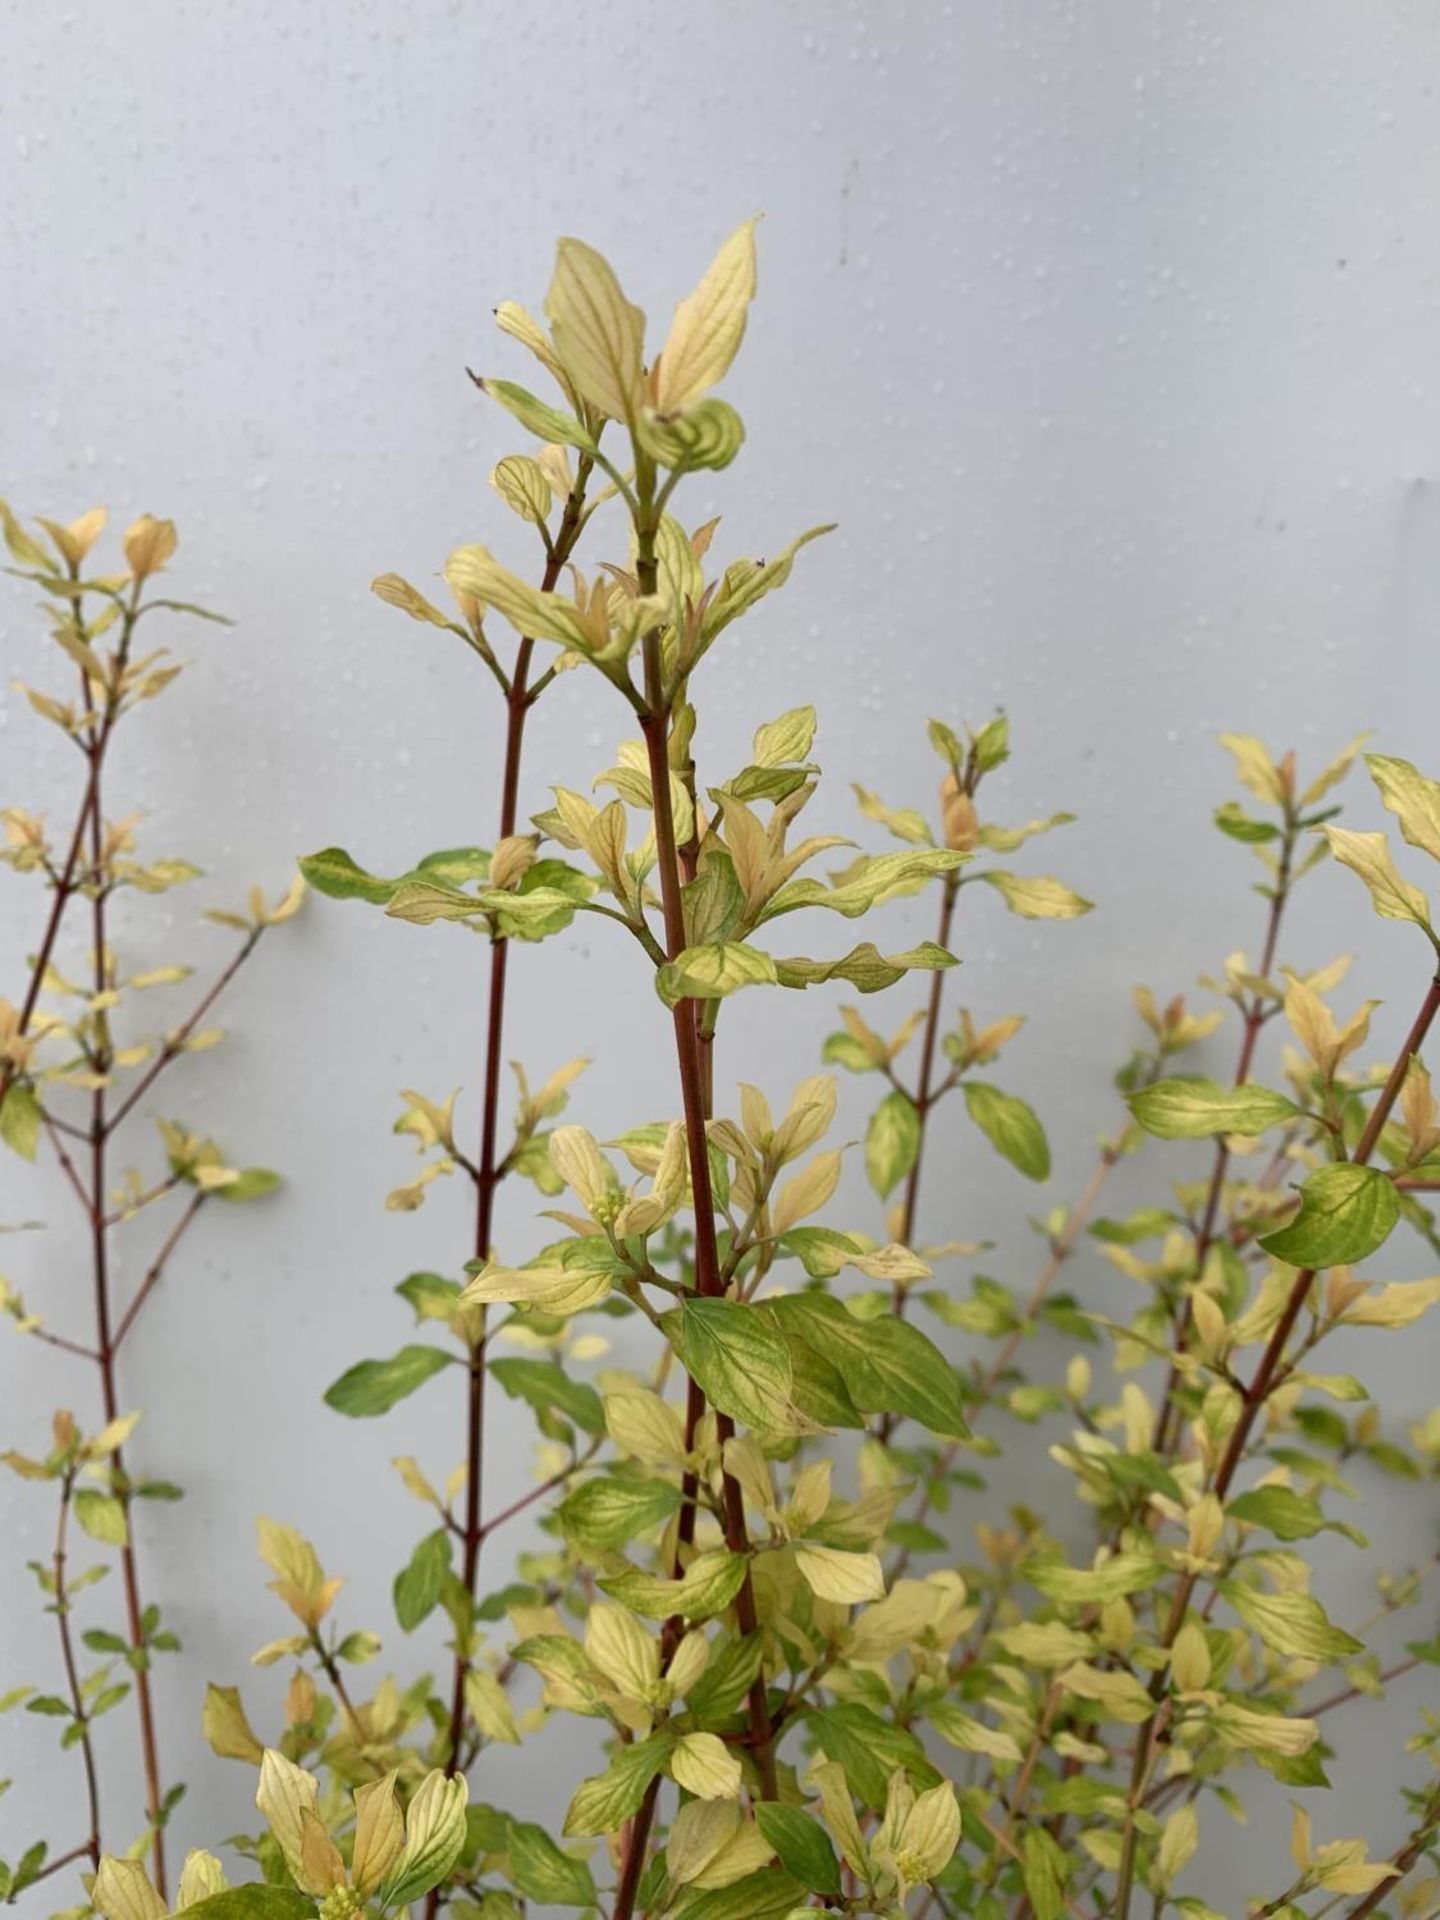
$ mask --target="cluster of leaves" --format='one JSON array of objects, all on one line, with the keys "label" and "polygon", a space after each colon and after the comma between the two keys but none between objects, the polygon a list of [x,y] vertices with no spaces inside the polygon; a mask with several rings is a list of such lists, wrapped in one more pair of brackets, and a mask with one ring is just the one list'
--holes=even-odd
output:
[{"label": "cluster of leaves", "polygon": [[[476,544],[449,557],[452,616],[393,573],[375,582],[386,602],[465,641],[502,690],[509,735],[496,845],[433,852],[386,879],[334,847],[301,862],[315,888],[425,929],[443,921],[480,935],[492,964],[477,1156],[457,1144],[457,1096],[406,1092],[400,1122],[423,1166],[388,1202],[412,1210],[444,1175],[474,1191],[476,1233],[449,1273],[412,1273],[398,1286],[419,1333],[391,1355],[352,1363],[325,1396],[346,1417],[387,1416],[433,1379],[465,1383],[465,1460],[442,1474],[403,1454],[395,1466],[427,1521],[392,1590],[400,1632],[445,1618],[452,1685],[389,1673],[363,1691],[382,1636],[339,1619],[343,1583],[291,1525],[262,1521],[259,1546],[291,1628],[254,1657],[292,1669],[281,1725],[261,1737],[236,1686],[211,1686],[204,1721],[214,1751],[257,1770],[259,1884],[224,1892],[210,1856],[192,1856],[180,1897],[224,1920],[393,1909],[420,1898],[473,1920],[558,1908],[620,1920],[799,1920],[803,1914],[1129,1920],[1135,1909],[1221,1920],[1204,1884],[1257,1767],[1301,1796],[1328,1785],[1329,1728],[1440,1653],[1424,1635],[1386,1659],[1387,1623],[1420,1599],[1436,1560],[1382,1576],[1372,1620],[1332,1620],[1305,1544],[1329,1533],[1364,1549],[1346,1510],[1373,1474],[1429,1489],[1440,1472],[1440,1414],[1397,1432],[1352,1373],[1319,1371],[1321,1343],[1415,1325],[1440,1296],[1440,1277],[1378,1284],[1356,1269],[1402,1228],[1435,1250],[1440,1118],[1421,1055],[1440,1000],[1431,950],[1399,1054],[1360,1068],[1373,1006],[1336,1016],[1345,962],[1297,972],[1280,958],[1289,899],[1328,856],[1360,875],[1378,912],[1434,936],[1426,896],[1398,870],[1384,835],[1337,827],[1331,798],[1361,743],[1309,780],[1250,736],[1226,736],[1252,805],[1226,804],[1216,823],[1259,862],[1266,923],[1257,959],[1228,958],[1206,1014],[1138,992],[1143,1039],[1116,1075],[1117,1116],[1082,1195],[1038,1219],[1038,1274],[1021,1285],[969,1267],[993,1250],[919,1235],[932,1117],[950,1094],[998,1157],[996,1178],[1046,1182],[1052,1158],[1042,1117],[992,1076],[1021,1032],[1019,1015],[944,1006],[953,948],[994,901],[1027,920],[1075,920],[1089,904],[1062,882],[1009,861],[1066,815],[1006,828],[987,814],[1011,742],[1003,717],[966,732],[930,723],[941,776],[935,815],[858,791],[861,815],[900,845],[806,872],[847,841],[795,832],[819,785],[809,707],[759,725],[745,766],[702,784],[696,675],[732,657],[725,630],[788,580],[807,534],[771,559],[709,563],[718,525],[685,526],[672,507],[683,480],[729,466],[744,440],[739,416],[713,392],[739,350],[754,288],[753,227],[734,234],[648,360],[643,319],[600,254],[563,240],[541,323],[508,304],[497,318],[555,380],[558,405],[502,379],[478,383],[541,444],[500,460],[493,485],[539,544],[538,588]],[[585,916],[611,921],[651,971],[657,1045],[674,1051],[676,1107],[605,1142],[565,1117],[582,1062],[525,1074],[508,1146],[498,1118],[506,957]],[[840,1109],[835,1075],[721,1095],[725,1003],[752,988],[899,987],[922,975],[925,1003],[888,1033],[846,1004],[823,1063],[876,1087],[862,1154],[883,1220],[831,1224],[846,1149],[826,1144]],[[1440,1723],[1421,1720],[1404,1836],[1388,1851],[1295,1818],[1288,1883],[1250,1905],[1257,1916],[1436,1912]],[[518,742],[534,699],[570,671],[596,675],[637,728],[586,792],[564,784],[520,831]],[[781,952],[777,921],[814,910],[850,920],[928,893],[937,937],[900,951]],[[984,1500],[1001,1418],[1071,1499],[1065,1526]],[[489,1385],[534,1414],[537,1470],[523,1491],[481,1486]],[[1369,755],[1369,772],[1410,845],[1440,860],[1440,787],[1404,761]],[[504,1748],[534,1741],[567,1781],[544,1825],[506,1811]],[[166,1904],[135,1861],[104,1864],[90,1894],[109,1920],[158,1920]],[[493,1226],[496,1185],[514,1174],[535,1184],[549,1225],[503,1252]],[[1060,1285],[1081,1246],[1133,1284],[1137,1305],[1121,1318]],[[1106,1182],[1155,1160],[1154,1141],[1177,1143],[1140,1206],[1099,1213]],[[1229,1079],[1189,1070],[1229,1019],[1240,1032]],[[528,1512],[542,1544],[492,1568],[495,1533]],[[604,1752],[585,1776],[560,1728],[579,1718]],[[1256,1078],[1263,1037],[1285,1023],[1275,1088]],[[609,555],[581,573],[576,543],[605,529]]]},{"label": "cluster of leaves", "polygon": [[[98,508],[67,524],[42,519],[33,534],[0,501],[0,526],[17,576],[40,591],[53,656],[74,679],[72,695],[18,683],[33,712],[60,733],[78,768],[74,818],[57,833],[41,814],[15,804],[4,808],[0,862],[46,898],[23,986],[13,1000],[0,996],[0,1142],[24,1164],[51,1157],[83,1222],[96,1320],[84,1338],[55,1331],[20,1286],[0,1276],[0,1306],[16,1334],[91,1363],[98,1421],[87,1435],[69,1410],[58,1410],[43,1454],[11,1447],[0,1462],[55,1502],[54,1548],[48,1558],[30,1563],[45,1608],[56,1620],[60,1664],[53,1684],[13,1686],[0,1695],[0,1707],[50,1718],[64,1748],[78,1751],[82,1838],[58,1853],[47,1838],[31,1839],[0,1864],[0,1897],[11,1898],[76,1858],[98,1865],[103,1844],[129,1844],[91,1740],[94,1723],[133,1697],[146,1815],[139,1843],[149,1848],[158,1882],[165,1884],[164,1833],[184,1787],[165,1782],[149,1677],[155,1659],[180,1648],[159,1607],[142,1599],[136,1554],[136,1502],[178,1499],[182,1490],[166,1478],[134,1472],[125,1452],[140,1415],[122,1411],[122,1350],[197,1217],[212,1199],[232,1204],[263,1196],[279,1183],[268,1169],[232,1165],[214,1141],[152,1110],[150,1092],[172,1064],[218,1044],[223,1030],[205,1023],[222,992],[268,930],[295,914],[304,888],[299,879],[273,904],[256,888],[243,912],[213,910],[207,917],[241,936],[229,960],[185,1015],[156,1033],[132,1018],[134,1005],[166,997],[194,971],[187,964],[161,963],[147,946],[144,966],[127,972],[112,939],[112,911],[197,881],[201,871],[185,858],[141,855],[134,818],[109,816],[106,777],[119,725],[165,692],[183,669],[166,648],[141,646],[157,613],[218,618],[155,590],[178,541],[173,523],[145,515],[124,533],[124,570],[102,574],[91,558],[108,516]],[[116,1570],[122,1592],[119,1618],[79,1630],[73,1616],[82,1593]],[[115,1159],[132,1117],[152,1121],[162,1164],[148,1175]],[[135,1257],[133,1224],[165,1221],[149,1254]],[[74,1530],[108,1551],[105,1559],[75,1566]],[[26,1237],[43,1269],[45,1240]],[[76,962],[62,966],[61,949],[74,946]]]}]

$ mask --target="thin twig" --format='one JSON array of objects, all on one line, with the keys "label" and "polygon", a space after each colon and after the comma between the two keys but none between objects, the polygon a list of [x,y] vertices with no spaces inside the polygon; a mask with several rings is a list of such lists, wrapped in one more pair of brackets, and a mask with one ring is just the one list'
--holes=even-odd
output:
[{"label": "thin twig", "polygon": [[162,1073],[185,1049],[185,1042],[228,986],[258,944],[265,929],[260,927],[252,930],[181,1026],[169,1035],[154,1060],[129,1093],[109,1115],[106,1128],[112,1133],[119,1127]]},{"label": "thin twig", "polygon": [[72,1469],[63,1475],[53,1558],[56,1615],[64,1669],[84,1767],[90,1827],[88,1841],[47,1868],[51,1872],[68,1861],[86,1854],[98,1870],[100,1855],[100,1819],[98,1775],[83,1690],[80,1681],[69,1620],[70,1602],[66,1585],[67,1527],[75,1476]]},{"label": "thin twig", "polygon": [[151,1292],[163,1276],[166,1267],[180,1240],[210,1195],[202,1189],[196,1191],[188,1206],[177,1220],[139,1286],[135,1295],[115,1331],[112,1342],[112,1351],[117,1353]]},{"label": "thin twig", "polygon": [[[496,1190],[511,1166],[508,1154],[502,1158],[497,1145],[509,942],[501,936],[490,942],[488,999],[481,1107],[481,1143],[475,1180],[476,1202],[473,1248],[476,1259],[486,1259],[491,1251]],[[476,1594],[484,1532],[482,1517],[487,1342],[483,1329],[470,1352],[467,1378],[465,1507],[461,1533],[463,1585],[472,1603]],[[507,705],[506,741],[501,784],[499,840],[515,834],[526,718],[533,702],[528,684],[535,643],[531,637],[521,637],[512,675],[499,674]],[[583,456],[555,538],[549,549],[541,590],[552,591],[579,535],[592,462]],[[469,1632],[457,1633],[448,1724],[447,1772],[461,1771],[466,1681],[473,1661]],[[439,1887],[426,1898],[426,1920],[434,1920],[441,1898]]]},{"label": "thin twig", "polygon": [[[1296,826],[1288,817],[1257,977],[1267,981],[1274,966],[1282,920],[1289,894]],[[1205,1264],[1213,1241],[1230,1157],[1228,1137],[1223,1135],[1216,1138],[1213,1168],[1195,1246],[1194,1264],[1197,1283],[1203,1276]],[[1248,1081],[1260,1032],[1268,1015],[1262,994],[1255,990],[1245,1015],[1241,1047],[1233,1078],[1234,1087],[1243,1087]],[[1172,1424],[1176,1416],[1175,1398],[1180,1384],[1179,1358],[1172,1358],[1155,1425],[1154,1450],[1164,1453],[1170,1444]],[[1193,1321],[1192,1299],[1188,1293],[1183,1297],[1174,1332],[1175,1356],[1184,1351]]]}]

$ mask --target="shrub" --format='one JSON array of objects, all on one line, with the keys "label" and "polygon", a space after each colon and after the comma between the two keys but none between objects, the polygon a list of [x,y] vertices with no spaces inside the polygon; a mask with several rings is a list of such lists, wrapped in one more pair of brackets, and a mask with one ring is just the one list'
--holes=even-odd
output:
[{"label": "shrub", "polygon": [[[1396,1434],[1350,1374],[1318,1372],[1317,1349],[1339,1333],[1409,1327],[1440,1297],[1440,1279],[1374,1284],[1357,1271],[1400,1226],[1436,1244],[1424,1196],[1440,1179],[1440,1118],[1420,1055],[1440,1000],[1428,906],[1378,834],[1338,827],[1331,799],[1361,743],[1313,775],[1247,736],[1227,736],[1246,795],[1216,819],[1261,865],[1262,949],[1209,981],[1218,1012],[1136,994],[1143,1029],[1092,1178],[1078,1201],[1044,1216],[1041,1272],[1026,1286],[951,1279],[980,1249],[920,1238],[933,1113],[955,1095],[1021,1196],[1051,1170],[1042,1120],[994,1079],[1021,1017],[946,1005],[946,973],[972,912],[1066,921],[1089,905],[1020,852],[1068,815],[1005,828],[989,806],[1009,726],[929,724],[939,796],[930,810],[858,792],[862,816],[895,844],[870,854],[797,825],[817,786],[812,708],[764,721],[742,768],[697,770],[706,675],[748,671],[728,628],[789,579],[816,527],[767,558],[711,562],[718,527],[680,519],[682,483],[731,466],[744,429],[716,388],[740,347],[754,285],[753,226],[732,236],[647,363],[643,319],[600,254],[562,240],[542,326],[513,304],[496,315],[559,388],[553,403],[501,378],[477,382],[540,446],[502,459],[491,479],[537,549],[533,578],[468,545],[448,558],[449,612],[391,573],[374,588],[400,611],[462,639],[496,683],[506,722],[494,846],[446,848],[387,879],[336,846],[301,861],[314,888],[422,928],[444,921],[482,936],[489,971],[479,1109],[460,1142],[456,1098],[408,1091],[399,1123],[422,1164],[387,1204],[413,1210],[446,1177],[474,1191],[466,1275],[414,1273],[397,1289],[420,1331],[389,1357],[355,1359],[325,1396],[343,1416],[381,1417],[432,1380],[452,1395],[460,1468],[443,1479],[407,1455],[395,1464],[427,1520],[393,1587],[401,1631],[444,1614],[450,1671],[360,1685],[380,1637],[349,1619],[315,1546],[284,1522],[262,1521],[259,1542],[290,1630],[255,1657],[292,1666],[283,1728],[257,1734],[236,1687],[211,1687],[205,1725],[214,1750],[259,1770],[258,1883],[228,1893],[212,1855],[191,1855],[179,1900],[281,1919],[418,1902],[478,1920],[556,1909],[707,1920],[833,1915],[1207,1915],[1205,1868],[1256,1767],[1300,1794],[1324,1787],[1333,1717],[1440,1653],[1430,1640],[1390,1654],[1385,1629],[1433,1564],[1381,1578],[1379,1612],[1352,1632],[1321,1605],[1306,1544],[1329,1532],[1366,1545],[1340,1513],[1360,1474],[1434,1482],[1440,1421]],[[505,1123],[508,972],[584,915],[651,976],[676,1079],[673,1111],[604,1143],[563,1116],[583,1062],[528,1062]],[[1380,915],[1418,928],[1414,1022],[1393,1060],[1362,1068],[1373,1003],[1337,1018],[1343,963],[1301,972],[1282,960],[1288,902],[1329,856],[1355,872]],[[822,1223],[841,1179],[833,1074],[784,1090],[735,1081],[747,1051],[721,1017],[736,994],[838,986],[844,1003],[823,1063],[875,1086],[863,1158],[884,1219]],[[1440,1879],[1417,1879],[1440,1817],[1429,1726],[1412,1742],[1431,1774],[1406,1790],[1408,1832],[1391,1854],[1296,1813],[1289,1880],[1255,1914],[1435,1912]],[[571,671],[634,737],[521,823],[527,716]],[[503,1749],[572,1714],[592,1723],[598,1770],[565,1780],[543,1825],[508,1815]],[[1409,844],[1440,859],[1440,788],[1402,760],[1369,756],[1373,780]],[[1065,1526],[982,1499],[1002,1434],[1075,1503]],[[936,939],[894,954],[823,930],[922,892],[935,896]],[[103,1861],[91,1895],[108,1920],[154,1920],[167,1906],[135,1855]],[[529,1484],[487,1452],[487,1399],[496,1387],[534,1413],[539,1453]],[[1081,1240],[1137,1285],[1139,1308],[1121,1321],[1060,1287]],[[528,1179],[549,1223],[502,1257],[493,1236],[496,1189]],[[1155,1179],[1147,1203],[1114,1218],[1098,1212],[1111,1171],[1144,1151]],[[1228,1081],[1196,1075],[1186,1056],[1230,1019],[1240,1051]],[[924,1003],[897,1027],[853,1006],[916,974]],[[543,1515],[545,1550],[502,1560],[497,1535],[521,1512]],[[20,1054],[21,1132],[43,1125],[47,1086]],[[1293,1038],[1265,1084],[1260,1042],[1281,1021]],[[792,914],[822,951],[795,955]],[[980,1550],[955,1565],[957,1521]]]}]

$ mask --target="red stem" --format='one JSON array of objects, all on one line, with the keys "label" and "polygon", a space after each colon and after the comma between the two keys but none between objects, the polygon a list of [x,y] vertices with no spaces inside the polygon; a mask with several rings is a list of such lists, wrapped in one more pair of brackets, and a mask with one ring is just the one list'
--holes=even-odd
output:
[{"label": "red stem", "polygon": [[44,1875],[53,1872],[77,1857],[88,1856],[94,1869],[98,1869],[100,1857],[100,1820],[98,1776],[70,1627],[68,1595],[65,1582],[67,1526],[73,1483],[73,1473],[67,1473],[62,1481],[60,1506],[53,1557],[56,1613],[63,1661],[72,1710],[82,1731],[79,1738],[85,1775],[90,1827],[87,1842],[46,1865]]},{"label": "red stem", "polygon": [[[151,1854],[154,1883],[163,1900],[167,1895],[160,1765],[134,1539],[132,1504],[120,1449],[112,1457],[115,1483],[126,1512],[127,1532],[120,1554],[128,1633],[134,1659],[133,1672],[140,1733],[147,1813],[151,1828]],[[92,1095],[90,1214],[94,1296],[102,1403],[107,1424],[119,1416],[115,1361],[118,1340],[112,1335],[106,1199],[106,1145],[111,1129],[107,1122],[105,1084],[111,1062],[108,1017],[101,1013],[94,1066],[102,1081]],[[94,978],[97,996],[110,986],[106,947],[106,886],[102,870],[104,849],[100,788],[96,782],[91,795],[92,859],[95,881],[92,917]]]},{"label": "red stem", "polygon": [[107,1131],[113,1134],[160,1075],[183,1050],[183,1044],[210,1008],[215,1003],[259,942],[263,929],[257,927],[249,935],[183,1024],[166,1042],[155,1060],[107,1120]]},{"label": "red stem", "polygon": [[[1217,1139],[1213,1170],[1196,1243],[1194,1261],[1197,1283],[1201,1278],[1213,1240],[1230,1156],[1228,1142],[1224,1136]],[[1294,835],[1288,829],[1273,891],[1258,976],[1267,980],[1274,965],[1281,923],[1288,894]],[[1180,1371],[1176,1360],[1172,1358],[1156,1421],[1153,1450],[1163,1453],[1174,1443],[1174,1425],[1179,1413],[1174,1400],[1180,1383]],[[1248,1082],[1259,1034],[1266,1018],[1264,1001],[1256,993],[1246,1014],[1241,1047],[1234,1075],[1234,1085],[1239,1088]],[[1184,1351],[1193,1319],[1191,1298],[1186,1294],[1176,1324],[1175,1351]]]},{"label": "red stem", "polygon": [[[108,716],[97,739],[88,750],[90,772],[65,863],[55,883],[52,902],[20,1011],[16,1034],[17,1039],[25,1035],[34,1012],[67,905],[75,890],[75,875],[99,779],[101,762],[114,720]],[[0,1063],[0,1105],[18,1074],[14,1063]]]},{"label": "red stem", "polygon": [[[931,1094],[946,971],[936,968],[931,978],[918,1081],[914,1103],[921,1124],[915,1159],[907,1179],[899,1240],[908,1247],[912,1244],[915,1227],[923,1154],[925,1125],[931,1104]],[[936,944],[948,950],[959,887],[958,875],[952,872],[945,876]],[[896,1293],[895,1312],[903,1313],[905,1291],[901,1289]]]},{"label": "red stem", "polygon": [[111,1346],[112,1353],[117,1353],[150,1294],[163,1276],[169,1261],[185,1232],[198,1214],[208,1197],[204,1189],[195,1193],[185,1211],[181,1214],[144,1277],[115,1331]]},{"label": "red stem", "polygon": [[[479,1160],[475,1181],[477,1197],[473,1248],[476,1259],[486,1259],[492,1244],[495,1194],[508,1169],[497,1148],[509,942],[501,936],[491,940]],[[486,1530],[482,1521],[486,1356],[484,1331],[472,1349],[468,1372],[466,1423],[466,1487],[462,1539],[462,1579],[472,1603],[476,1594],[481,1551]],[[529,680],[535,641],[521,638],[506,693],[507,721],[498,839],[507,839],[515,833],[526,720],[534,699]],[[543,574],[541,592],[552,592],[579,534],[591,463],[582,460]],[[467,1635],[457,1638],[448,1729],[447,1773],[462,1772],[462,1739],[465,1717],[465,1684],[472,1665]],[[438,1887],[427,1898],[427,1920],[432,1920],[441,1899]]]},{"label": "red stem", "polygon": [[[708,1073],[702,1055],[695,1004],[683,998],[671,1009],[694,1208],[696,1291],[704,1297],[722,1295],[725,1284],[719,1260],[706,1126]],[[644,637],[645,708],[640,721],[647,752],[667,957],[674,959],[686,946],[681,865],[674,826],[668,748],[671,702],[665,695],[659,633],[653,631]],[[658,1778],[651,1786],[627,1834],[612,1920],[632,1920],[658,1797]],[[750,1743],[765,1799],[776,1798],[774,1739],[763,1670],[749,1691]],[[749,1556],[749,1543],[742,1490],[732,1476],[722,1471],[723,1530],[729,1551]],[[638,578],[642,594],[653,594],[658,580],[652,535],[639,528]],[[759,1628],[749,1564],[736,1603],[737,1626],[748,1637]],[[705,1407],[705,1397],[692,1377],[687,1386],[687,1427],[692,1436]],[[721,1453],[735,1429],[729,1416],[716,1409],[716,1434]],[[692,1540],[698,1485],[687,1475],[690,1498],[681,1515],[682,1530],[687,1516]],[[661,1648],[672,1652],[683,1623],[671,1618],[665,1625]]]}]

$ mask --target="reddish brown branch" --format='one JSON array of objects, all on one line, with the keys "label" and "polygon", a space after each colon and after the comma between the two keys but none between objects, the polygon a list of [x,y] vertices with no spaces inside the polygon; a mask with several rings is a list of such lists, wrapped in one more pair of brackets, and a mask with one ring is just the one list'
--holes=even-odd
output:
[{"label": "reddish brown branch", "polygon": [[181,1026],[168,1037],[157,1056],[128,1094],[110,1114],[106,1129],[113,1134],[163,1072],[184,1050],[185,1042],[231,982],[241,966],[257,946],[264,929],[255,927],[247,936],[235,954]]},{"label": "reddish brown branch", "polygon": [[[481,1104],[480,1154],[475,1176],[476,1208],[473,1247],[475,1258],[485,1260],[492,1246],[495,1194],[508,1169],[508,1159],[498,1155],[498,1130],[509,942],[497,936],[490,943],[488,1004]],[[486,1529],[482,1523],[486,1357],[486,1342],[483,1332],[470,1354],[467,1383],[465,1508],[461,1530],[463,1583],[472,1602],[477,1589],[480,1557]],[[535,697],[529,681],[535,642],[526,636],[519,642],[514,668],[506,686],[507,719],[498,838],[507,839],[515,833],[526,719]],[[555,538],[549,548],[540,590],[552,592],[579,536],[591,463],[582,459]],[[461,1771],[466,1682],[472,1663],[468,1635],[457,1637],[452,1683],[446,1766],[450,1773]],[[439,1905],[439,1889],[429,1895],[425,1912],[431,1920]]]},{"label": "reddish brown branch", "polygon": [[[1196,1240],[1194,1261],[1196,1279],[1199,1283],[1213,1242],[1230,1156],[1228,1141],[1223,1135],[1216,1140],[1214,1164]],[[1274,966],[1282,920],[1289,890],[1294,830],[1287,829],[1269,912],[1258,977],[1267,980]],[[1255,992],[1245,1016],[1240,1050],[1234,1075],[1234,1086],[1243,1087],[1249,1079],[1259,1035],[1267,1017],[1264,999]],[[1156,1421],[1153,1448],[1162,1454],[1173,1444],[1180,1371],[1176,1358],[1172,1358]],[[1186,1294],[1175,1323],[1174,1346],[1176,1354],[1185,1350],[1193,1319],[1192,1299]]]},{"label": "reddish brown branch", "polygon": [[184,1234],[196,1217],[209,1196],[203,1189],[195,1193],[185,1211],[179,1217],[138,1287],[134,1297],[116,1329],[112,1343],[112,1353],[117,1352],[133,1325],[151,1292],[161,1279],[170,1259]]},{"label": "reddish brown branch", "polygon": [[78,1858],[87,1855],[93,1868],[98,1868],[100,1856],[100,1817],[98,1776],[82,1686],[80,1681],[69,1619],[70,1602],[66,1585],[67,1526],[74,1481],[73,1471],[63,1476],[53,1558],[55,1608],[64,1670],[75,1724],[80,1728],[78,1738],[84,1770],[89,1817],[89,1836],[84,1843],[45,1867],[45,1875]]},{"label": "reddish brown branch", "polygon": [[[936,968],[931,977],[919,1071],[914,1103],[921,1124],[916,1153],[906,1183],[899,1240],[906,1246],[912,1245],[916,1221],[926,1124],[932,1104],[932,1085],[942,1009],[945,969]],[[937,933],[937,944],[948,951],[959,888],[958,874],[952,872],[945,875],[942,888],[942,901]],[[895,1311],[903,1314],[905,1294],[903,1289],[897,1289]]]}]

